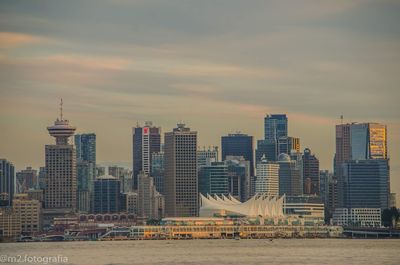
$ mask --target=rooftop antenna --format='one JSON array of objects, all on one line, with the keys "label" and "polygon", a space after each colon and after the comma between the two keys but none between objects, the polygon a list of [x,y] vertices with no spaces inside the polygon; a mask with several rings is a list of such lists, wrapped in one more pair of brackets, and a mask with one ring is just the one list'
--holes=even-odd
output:
[{"label": "rooftop antenna", "polygon": [[342,125],[343,123],[343,115],[340,116],[341,122]]},{"label": "rooftop antenna", "polygon": [[61,97],[60,108],[60,118],[62,122],[63,119],[63,101]]}]

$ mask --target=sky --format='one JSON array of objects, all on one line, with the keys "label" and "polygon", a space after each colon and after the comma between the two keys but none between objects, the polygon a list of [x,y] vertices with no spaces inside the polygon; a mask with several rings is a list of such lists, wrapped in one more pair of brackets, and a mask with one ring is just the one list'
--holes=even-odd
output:
[{"label": "sky", "polygon": [[64,116],[76,127],[78,133],[94,132],[97,136],[97,156],[99,162],[124,163],[129,165],[131,160],[131,129],[138,123],[150,120],[165,132],[170,131],[181,120],[198,133],[199,146],[220,145],[220,136],[239,131],[260,140],[263,136],[263,119],[266,113],[287,113],[289,120],[289,135],[301,138],[301,149],[308,147],[320,160],[321,169],[331,169],[335,148],[335,124],[340,124],[340,115],[344,115],[344,122],[380,122],[388,125],[388,146],[391,163],[391,186],[400,202],[400,113],[398,105],[400,91],[400,1],[247,1],[225,0],[203,1],[99,0],[39,1],[1,0],[0,8],[0,156],[13,162],[18,170],[29,166],[38,167],[44,165],[44,145],[54,143],[46,129],[58,117],[60,97],[64,102]]}]

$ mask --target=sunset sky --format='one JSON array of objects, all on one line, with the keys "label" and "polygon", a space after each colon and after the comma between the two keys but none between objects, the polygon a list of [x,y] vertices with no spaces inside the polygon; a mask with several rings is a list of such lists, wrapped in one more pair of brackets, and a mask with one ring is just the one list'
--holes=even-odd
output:
[{"label": "sunset sky", "polygon": [[340,123],[340,115],[344,115],[344,122],[380,122],[388,125],[388,145],[391,162],[392,191],[400,193],[400,1],[188,1],[112,0],[24,1],[0,1],[0,157],[12,161],[18,170],[29,166],[38,167],[44,165],[44,145],[54,143],[46,129],[58,117],[60,97],[64,102],[64,114],[77,128],[78,133],[93,132],[97,134],[97,154],[99,162],[127,163],[131,161],[131,127],[148,120],[161,127],[163,132],[170,131],[180,119],[199,134],[199,146],[220,145],[220,135],[238,131],[252,135],[259,140],[263,135],[263,119],[266,113],[287,113],[289,120],[289,135],[301,138],[301,148],[309,147],[319,157],[322,169],[331,169],[335,150],[334,125]]}]

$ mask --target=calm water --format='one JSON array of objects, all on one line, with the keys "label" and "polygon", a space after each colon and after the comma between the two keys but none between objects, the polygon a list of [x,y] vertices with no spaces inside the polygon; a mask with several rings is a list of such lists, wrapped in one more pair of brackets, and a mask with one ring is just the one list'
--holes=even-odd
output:
[{"label": "calm water", "polygon": [[60,255],[68,257],[68,263],[57,263],[61,264],[187,264],[314,264],[400,264],[400,240],[326,239],[292,239],[288,240],[281,239],[272,241],[266,240],[204,240],[170,241],[137,241],[89,242],[29,243],[18,243],[0,244],[0,254],[12,256],[55,256]]}]

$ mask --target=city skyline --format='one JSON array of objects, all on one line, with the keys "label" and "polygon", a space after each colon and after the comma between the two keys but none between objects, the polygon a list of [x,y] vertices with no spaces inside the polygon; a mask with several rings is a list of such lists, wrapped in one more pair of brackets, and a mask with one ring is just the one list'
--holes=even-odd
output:
[{"label": "city skyline", "polygon": [[0,155],[14,163],[17,172],[29,165],[37,169],[44,164],[44,145],[52,142],[45,129],[57,116],[58,98],[64,98],[66,116],[77,128],[77,133],[96,132],[99,162],[122,163],[131,164],[131,128],[138,122],[150,120],[162,128],[162,133],[172,130],[178,120],[183,120],[198,133],[199,146],[219,145],[221,136],[238,131],[253,136],[255,140],[263,139],[263,120],[266,113],[286,113],[289,119],[289,134],[301,138],[301,149],[308,147],[319,157],[321,169],[332,169],[335,146],[335,125],[340,124],[340,115],[344,115],[344,122],[378,122],[387,125],[392,187],[393,192],[400,193],[400,157],[395,151],[400,149],[400,121],[397,109],[399,74],[399,22],[400,5],[394,1],[371,2],[367,1],[315,3],[307,1],[262,3],[258,2],[246,3],[233,1],[216,3],[195,1],[185,4],[174,1],[167,3],[147,1],[109,1],[98,5],[93,1],[70,1],[57,4],[47,1],[34,5],[28,2],[5,1],[1,4],[0,43],[0,77],[2,81],[0,92]]}]

